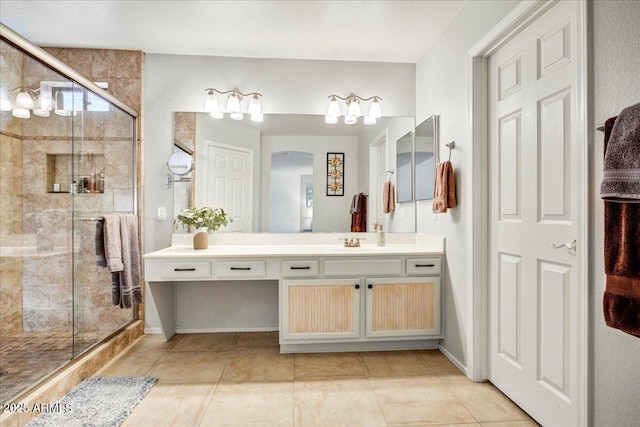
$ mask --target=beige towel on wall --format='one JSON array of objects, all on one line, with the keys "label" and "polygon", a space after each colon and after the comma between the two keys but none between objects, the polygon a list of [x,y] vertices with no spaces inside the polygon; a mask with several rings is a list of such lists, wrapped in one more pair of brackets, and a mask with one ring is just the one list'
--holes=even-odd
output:
[{"label": "beige towel on wall", "polygon": [[106,267],[111,274],[112,305],[120,305],[121,298],[120,289],[120,274],[123,270],[124,266],[122,262],[122,249],[120,233],[120,217],[117,215],[103,215],[104,221],[104,225],[103,229],[104,235],[104,249],[106,261]]},{"label": "beige towel on wall", "polygon": [[395,208],[395,191],[393,183],[390,181],[386,181],[383,187],[383,213],[386,214],[393,212]]},{"label": "beige towel on wall", "polygon": [[123,270],[120,276],[120,306],[123,308],[130,308],[134,303],[138,304],[142,302],[142,296],[140,274],[140,256],[138,236],[137,217],[134,215],[120,215],[120,233],[121,241]]},{"label": "beige towel on wall", "polygon": [[142,294],[140,280],[140,254],[138,240],[137,217],[133,215],[103,215],[104,221],[104,244],[107,269],[111,272],[112,305],[118,305],[122,308],[130,308],[133,303],[142,303]]},{"label": "beige towel on wall", "polygon": [[455,182],[453,167],[450,161],[446,161],[439,164],[436,171],[434,190],[434,196],[432,210],[435,213],[446,213],[448,208],[452,208],[456,207]]}]

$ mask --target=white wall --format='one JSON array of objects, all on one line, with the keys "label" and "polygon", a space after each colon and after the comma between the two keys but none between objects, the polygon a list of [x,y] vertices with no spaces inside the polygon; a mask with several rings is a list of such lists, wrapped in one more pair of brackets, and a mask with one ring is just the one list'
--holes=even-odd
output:
[{"label": "white wall", "polygon": [[[416,123],[420,122],[432,114],[438,114],[440,122],[440,156],[447,155],[446,143],[455,140],[457,146],[450,156],[456,172],[458,207],[435,219],[431,211],[431,202],[418,202],[418,231],[444,236],[446,240],[447,264],[445,291],[445,337],[442,346],[465,366],[467,362],[466,337],[467,333],[466,312],[468,308],[466,275],[468,264],[466,256],[469,228],[468,194],[464,186],[471,161],[466,155],[468,147],[468,84],[467,51],[519,2],[481,2],[468,2],[437,41],[416,65]],[[590,291],[590,387],[590,424],[596,426],[636,426],[640,415],[640,340],[605,326],[602,313],[602,296],[604,288],[603,247],[603,210],[598,189],[602,178],[602,133],[594,130],[590,148],[590,220],[589,247],[590,283],[586,284]],[[593,67],[590,75],[592,115],[590,121],[593,128],[625,107],[640,101],[639,71],[640,67],[640,30],[637,23],[640,19],[640,1],[592,1]]]},{"label": "white wall", "polygon": [[[591,416],[594,426],[625,426],[638,425],[640,418],[640,339],[608,327],[603,323],[602,300],[604,289],[603,244],[603,204],[599,196],[599,189],[602,178],[602,162],[603,134],[594,130],[591,147],[589,216],[590,220],[590,283],[586,285],[590,291],[590,325],[591,349],[589,354],[591,361]],[[625,107],[640,102],[640,1],[593,1],[593,68],[591,76],[592,88],[593,115],[590,119],[591,128],[618,114]]]},{"label": "white wall", "polygon": [[[173,227],[173,218],[168,217],[166,221],[158,221],[156,215],[158,206],[166,206],[168,212],[173,212],[173,191],[164,187],[163,180],[167,172],[166,162],[173,149],[173,111],[203,111],[204,89],[212,86],[222,90],[236,88],[242,91],[257,91],[263,94],[263,109],[265,114],[326,114],[327,97],[332,94],[347,95],[353,93],[363,96],[376,95],[382,97],[385,116],[415,116],[415,64],[409,64],[235,58],[145,54],[144,99],[143,107],[145,134],[143,158],[144,192],[143,202],[145,217],[143,252],[147,253],[169,246]],[[159,323],[153,301],[148,297],[145,306],[145,327],[149,330],[157,330]],[[260,303],[260,297],[247,298],[247,306]]]},{"label": "white wall", "polygon": [[417,231],[446,237],[446,260],[444,340],[441,345],[463,365],[467,363],[466,335],[468,330],[466,319],[468,302],[466,277],[468,265],[466,253],[469,236],[469,213],[466,202],[470,196],[464,186],[471,161],[465,154],[468,147],[468,86],[467,51],[520,2],[514,1],[486,2],[473,1],[467,3],[439,38],[418,62],[416,68],[416,123],[420,123],[434,114],[439,115],[439,153],[447,155],[446,143],[455,140],[456,145],[451,157],[456,175],[456,188],[458,207],[445,214],[434,215],[431,210],[432,201],[417,202]]}]

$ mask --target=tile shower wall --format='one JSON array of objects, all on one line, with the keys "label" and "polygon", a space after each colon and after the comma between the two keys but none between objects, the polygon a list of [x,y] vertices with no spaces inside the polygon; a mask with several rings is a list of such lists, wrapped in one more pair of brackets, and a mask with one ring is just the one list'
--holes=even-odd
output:
[{"label": "tile shower wall", "polygon": [[[22,231],[22,173],[22,124],[20,120],[12,117],[10,113],[3,112],[0,119],[0,198],[0,337],[7,337],[22,331],[22,301],[23,297],[22,282],[22,257],[13,248],[23,247],[34,242],[23,242]],[[0,43],[0,76],[2,76],[3,84],[12,88],[21,85],[20,72],[22,65],[22,54],[4,43]]]},{"label": "tile shower wall", "polygon": [[[65,172],[70,175],[72,121],[55,115],[45,118],[33,116],[27,120],[15,119],[9,114],[2,114],[0,198],[5,214],[0,217],[1,246],[36,247],[36,255],[29,257],[8,257],[5,248],[1,256],[2,280],[0,284],[2,295],[0,334],[7,336],[23,331],[53,331],[68,330],[72,321],[72,292],[70,280],[73,268],[70,254],[72,246],[70,229],[71,212],[70,180],[65,178]],[[77,172],[89,174],[95,168],[105,172],[105,192],[101,194],[77,194],[74,207],[78,216],[89,217],[105,212],[131,212],[133,208],[132,163],[119,161],[132,157],[130,137],[132,121],[125,113],[113,112],[83,112],[81,128],[77,124],[80,117],[76,117],[76,132],[82,129],[83,141],[74,148],[80,153],[73,159]],[[76,322],[83,321],[83,331],[112,330],[131,320],[131,312],[111,306],[110,277],[106,271],[95,266],[95,222],[77,222],[75,227],[81,227],[76,242],[78,262],[75,266],[76,298],[81,291],[83,304],[76,306]],[[110,93],[140,111],[142,96],[142,51],[126,51],[47,48],[49,52],[94,81],[108,82]],[[41,80],[60,80],[59,76],[37,62],[10,48],[2,43],[2,77],[15,76],[22,81],[10,82],[9,86],[38,86]],[[53,179],[47,176],[47,158],[51,161],[52,156],[58,160]],[[47,182],[59,180],[61,193],[52,193]],[[138,154],[142,138],[138,131]]]}]

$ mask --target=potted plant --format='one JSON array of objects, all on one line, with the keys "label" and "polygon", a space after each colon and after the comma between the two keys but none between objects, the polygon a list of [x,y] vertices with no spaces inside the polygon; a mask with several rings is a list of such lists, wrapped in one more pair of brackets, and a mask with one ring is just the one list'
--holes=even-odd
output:
[{"label": "potted plant", "polygon": [[195,232],[194,237],[194,249],[206,249],[208,246],[208,233],[212,231],[217,231],[221,226],[225,226],[232,221],[231,217],[221,208],[201,207],[192,207],[179,211],[174,223],[181,223],[186,228]]}]

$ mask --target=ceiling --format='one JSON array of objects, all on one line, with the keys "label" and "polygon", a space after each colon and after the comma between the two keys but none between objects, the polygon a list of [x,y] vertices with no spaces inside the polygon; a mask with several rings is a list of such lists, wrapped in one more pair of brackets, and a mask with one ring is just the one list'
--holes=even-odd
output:
[{"label": "ceiling", "polygon": [[463,6],[466,0],[362,1],[224,1],[88,0],[61,0],[49,1],[1,0],[0,5],[0,21],[38,46],[143,50],[148,53],[241,57],[416,63]]}]

